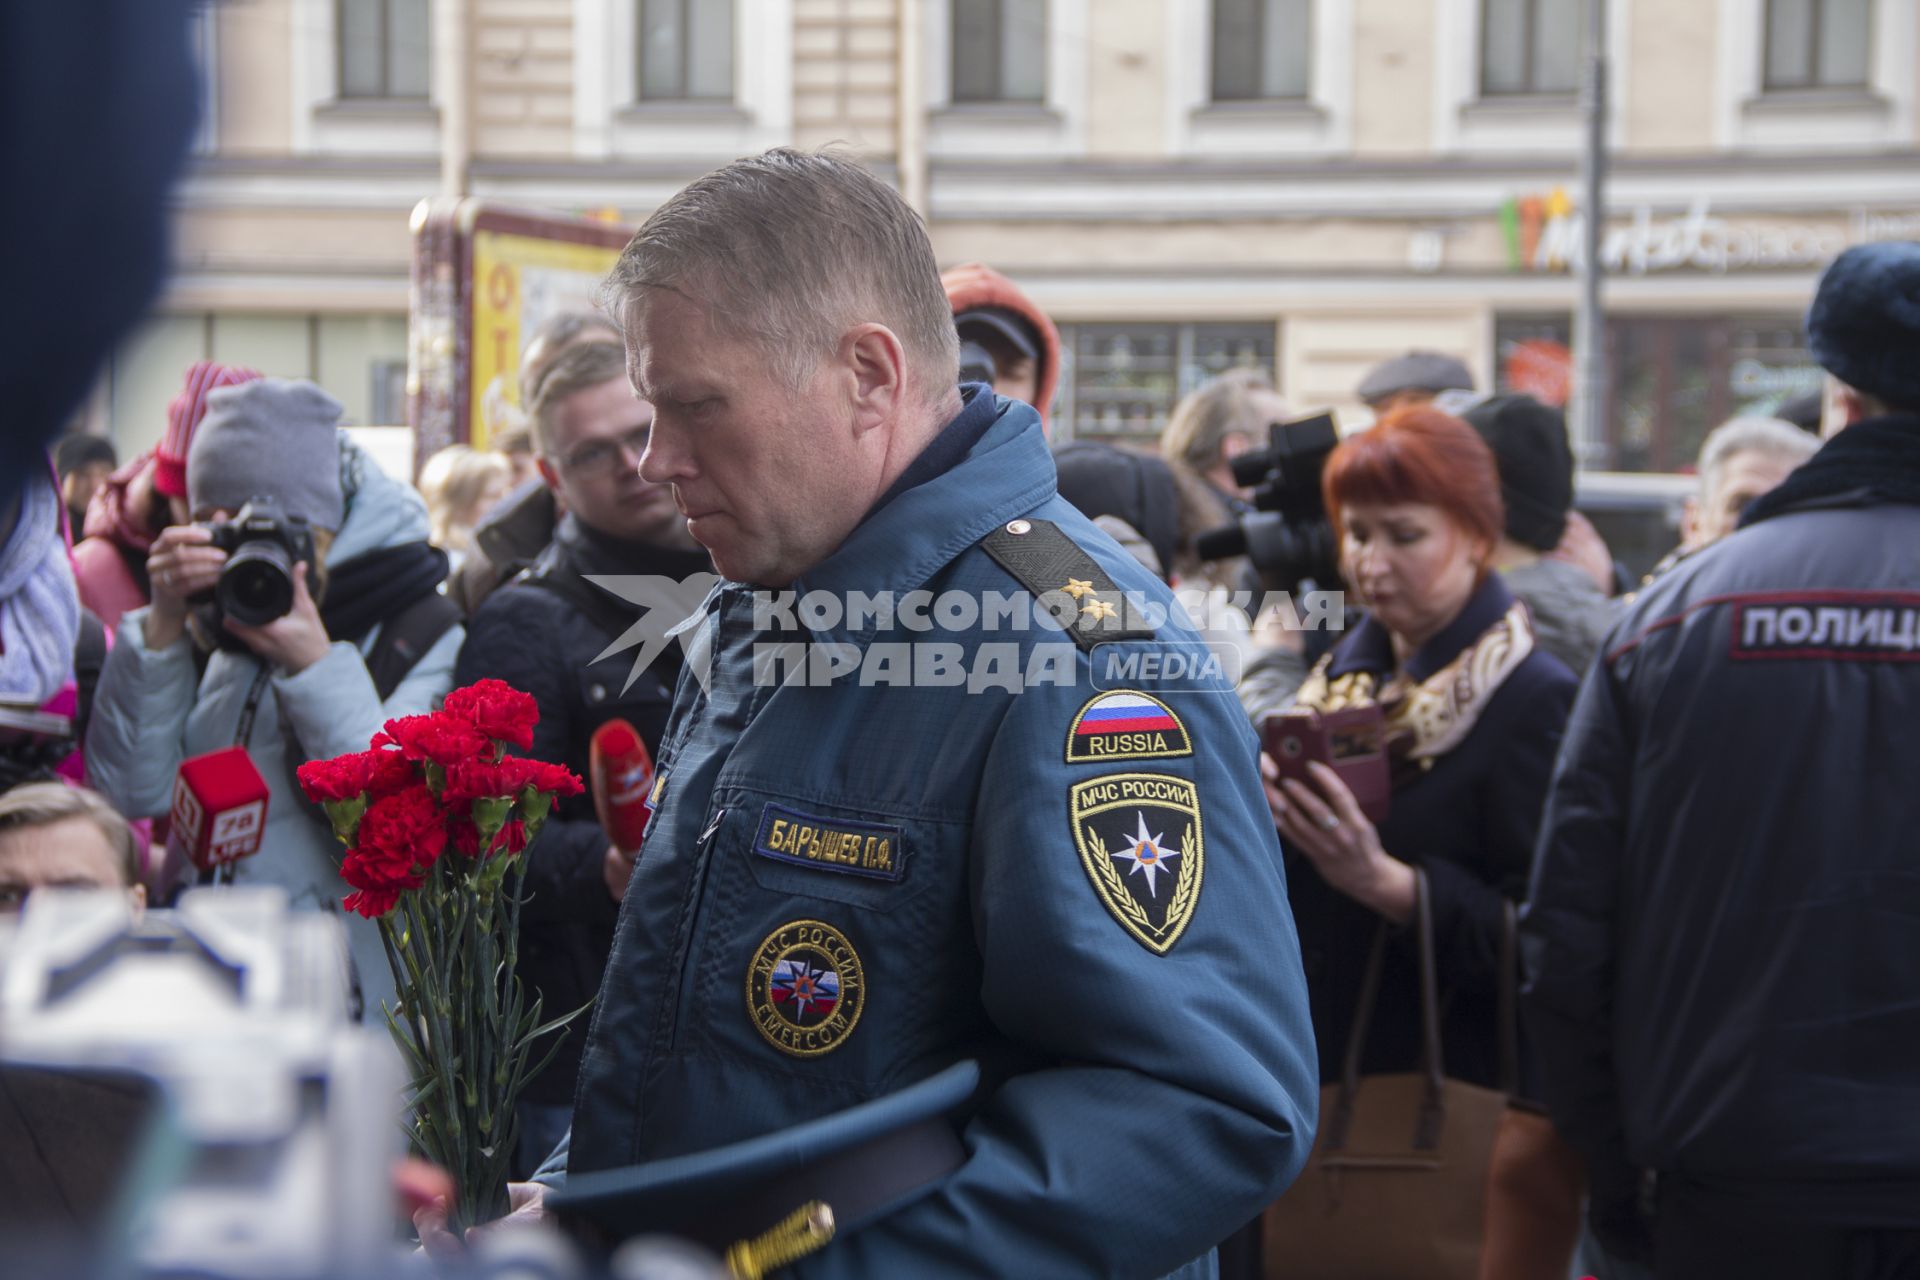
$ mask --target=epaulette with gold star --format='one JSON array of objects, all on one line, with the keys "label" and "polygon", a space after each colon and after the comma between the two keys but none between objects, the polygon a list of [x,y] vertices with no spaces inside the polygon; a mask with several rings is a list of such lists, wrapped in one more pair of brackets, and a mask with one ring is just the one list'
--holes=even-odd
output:
[{"label": "epaulette with gold star", "polygon": [[1090,651],[1100,643],[1151,638],[1156,632],[1090,555],[1049,520],[1021,518],[999,527],[981,543],[989,555],[1052,611],[1082,650]]}]

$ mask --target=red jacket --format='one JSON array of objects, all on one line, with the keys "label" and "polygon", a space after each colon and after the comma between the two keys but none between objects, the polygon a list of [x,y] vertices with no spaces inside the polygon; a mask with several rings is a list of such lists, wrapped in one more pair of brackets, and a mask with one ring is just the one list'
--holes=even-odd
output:
[{"label": "red jacket", "polygon": [[84,539],[73,548],[72,559],[81,603],[98,616],[111,635],[124,613],[148,604],[149,591],[142,574],[136,574],[128,555],[143,563],[156,535],[142,515],[130,509],[130,492],[138,479],[155,465],[150,450],[131,461],[110,477],[94,495],[87,514]]}]

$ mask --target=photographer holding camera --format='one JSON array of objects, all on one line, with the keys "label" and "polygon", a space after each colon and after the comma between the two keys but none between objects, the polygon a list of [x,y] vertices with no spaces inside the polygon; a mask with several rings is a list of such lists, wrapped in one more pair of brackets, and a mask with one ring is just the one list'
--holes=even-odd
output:
[{"label": "photographer holding camera", "polygon": [[[245,746],[271,789],[261,853],[237,866],[237,880],[283,885],[298,906],[334,910],[341,896],[337,846],[323,818],[301,798],[293,771],[304,762],[362,749],[388,718],[428,711],[448,691],[463,633],[456,608],[436,591],[447,570],[445,554],[429,545],[425,502],[409,487],[388,477],[337,428],[341,406],[310,382],[264,379],[214,391],[187,458],[186,488],[195,524],[170,527],[156,539],[148,563],[153,603],[125,615],[101,681],[87,744],[91,783],[132,817],[167,813],[181,760],[234,745]],[[372,1010],[389,981],[377,932],[368,921],[348,919],[354,958]],[[212,653],[196,680],[195,648]]]}]

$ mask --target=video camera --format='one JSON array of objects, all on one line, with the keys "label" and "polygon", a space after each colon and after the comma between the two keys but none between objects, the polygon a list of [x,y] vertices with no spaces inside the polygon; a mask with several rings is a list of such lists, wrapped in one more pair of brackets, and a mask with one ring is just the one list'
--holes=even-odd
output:
[{"label": "video camera", "polygon": [[0,1238],[8,1239],[10,1276],[183,1275],[278,1280],[376,1274],[392,1250],[389,1170],[398,1150],[401,1066],[385,1036],[348,1021],[345,934],[337,917],[290,910],[284,890],[263,888],[190,891],[177,909],[134,916],[123,893],[46,889],[35,891],[18,921],[0,921],[0,1218]]},{"label": "video camera", "polygon": [[1251,490],[1255,510],[1231,524],[1201,533],[1194,542],[1197,555],[1207,561],[1246,555],[1267,590],[1297,592],[1305,581],[1324,587],[1339,580],[1338,548],[1322,495],[1321,479],[1327,460],[1340,441],[1332,413],[1323,413],[1293,421],[1270,423],[1268,447],[1239,454],[1230,463],[1235,483]]},{"label": "video camera", "polygon": [[295,596],[293,566],[304,561],[309,567],[309,590],[314,589],[315,546],[307,518],[285,513],[276,498],[255,496],[231,520],[206,522],[213,546],[229,553],[216,587],[189,600],[191,604],[214,607],[220,614],[246,625],[260,626],[284,616],[291,610]]}]

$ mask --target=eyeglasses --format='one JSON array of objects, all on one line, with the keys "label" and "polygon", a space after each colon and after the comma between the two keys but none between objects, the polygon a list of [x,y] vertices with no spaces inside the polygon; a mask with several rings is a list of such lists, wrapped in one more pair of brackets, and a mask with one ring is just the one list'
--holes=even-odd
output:
[{"label": "eyeglasses", "polygon": [[640,457],[644,454],[650,435],[650,422],[617,437],[598,440],[580,445],[562,458],[562,467],[580,477],[597,478],[611,476],[625,469],[637,469]]}]

